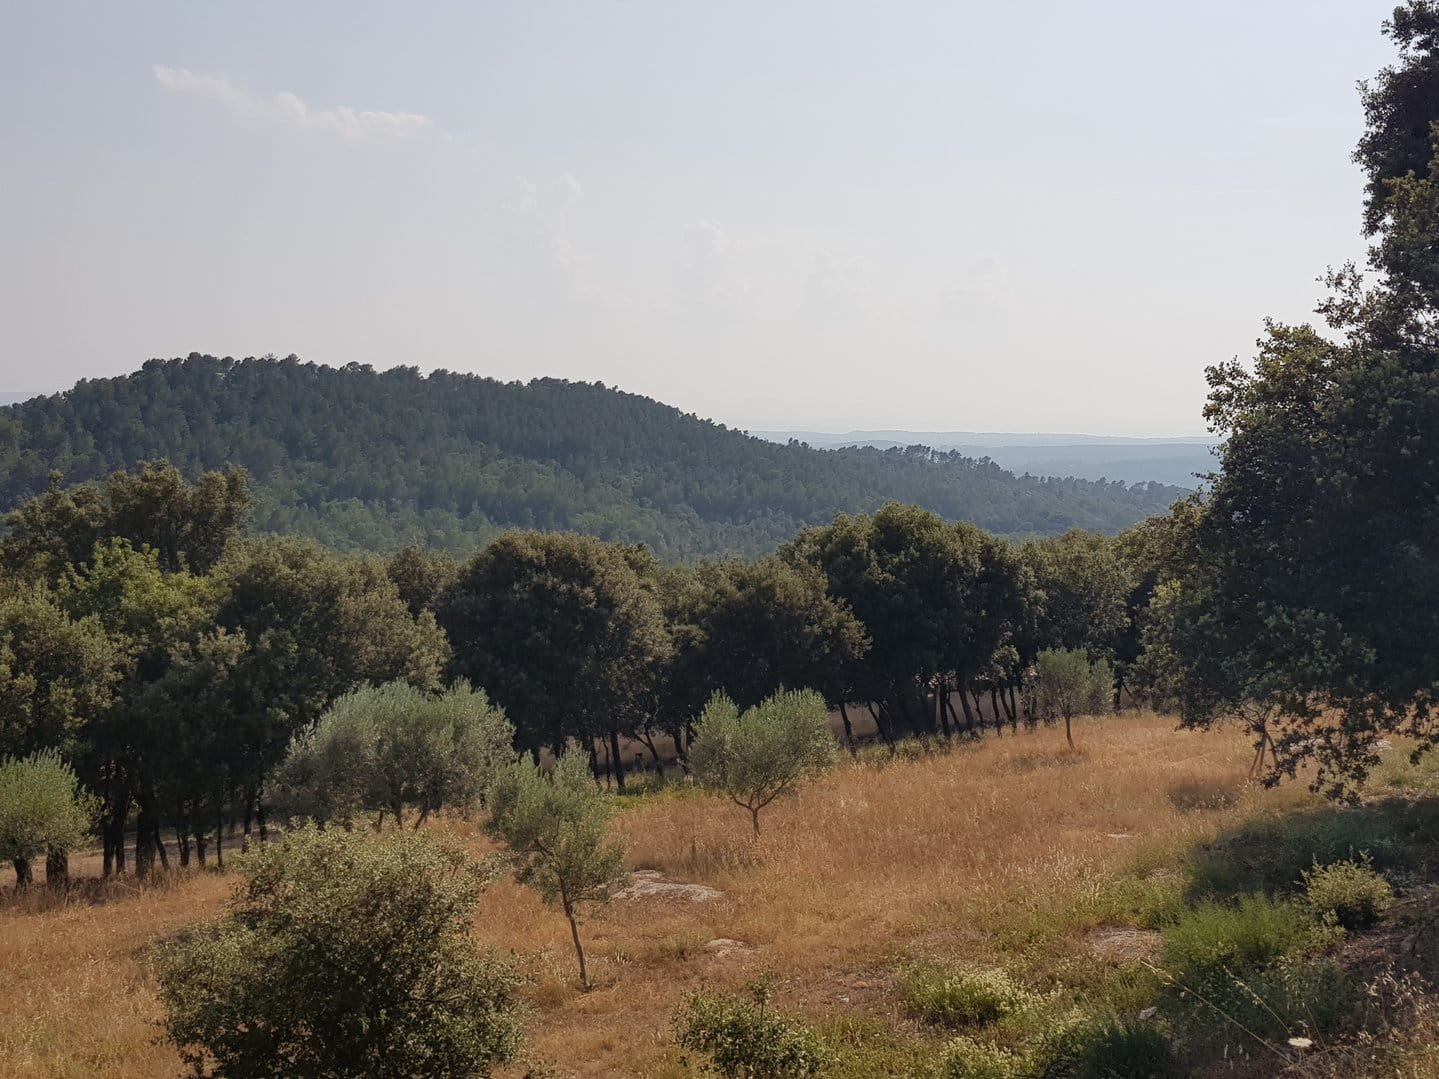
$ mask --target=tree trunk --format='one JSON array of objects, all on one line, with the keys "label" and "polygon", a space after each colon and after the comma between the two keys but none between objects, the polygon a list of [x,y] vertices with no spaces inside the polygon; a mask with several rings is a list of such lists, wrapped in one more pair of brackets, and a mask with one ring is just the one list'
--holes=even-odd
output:
[{"label": "tree trunk", "polygon": [[564,912],[569,922],[571,930],[573,944],[577,956],[581,985],[587,991],[590,987],[587,972],[586,959],[578,931],[577,922],[573,907],[567,895],[562,894],[562,903]]},{"label": "tree trunk", "polygon": [[620,793],[625,792],[625,771],[620,749],[618,730],[611,726],[609,733],[609,755],[611,760],[617,787]]},{"label": "tree trunk", "polygon": [[157,823],[153,830],[153,840],[155,848],[158,853],[162,869],[168,871],[170,867],[166,845]]},{"label": "tree trunk", "polygon": [[759,838],[761,834],[760,821],[760,809],[752,807],[745,807],[748,808],[752,818],[753,833],[756,838]]},{"label": "tree trunk", "polygon": [[976,738],[975,719],[969,701],[965,686],[961,683],[958,690],[959,699],[964,715],[967,734]]},{"label": "tree trunk", "polygon": [[991,685],[989,692],[994,723],[995,725],[996,734],[1001,734],[1005,716],[1001,709],[999,702],[999,696],[997,687]]},{"label": "tree trunk", "polygon": [[887,724],[873,703],[867,703],[867,707],[875,723],[877,732],[893,754],[896,748],[894,737]]},{"label": "tree trunk", "polygon": [[136,877],[141,880],[147,879],[154,865],[156,855],[154,843],[157,832],[152,793],[147,780],[142,780],[138,794],[137,818],[134,853]]},{"label": "tree trunk", "polygon": [[197,828],[194,832],[194,840],[196,855],[201,868],[205,868],[207,864],[207,843],[206,834],[203,829]]},{"label": "tree trunk", "polygon": [[23,858],[13,858],[12,863],[15,873],[17,890],[28,888],[33,882],[33,873],[29,859]]},{"label": "tree trunk", "polygon": [[1068,746],[1071,750],[1075,748],[1074,740],[1072,736],[1071,717],[1070,712],[1065,712],[1064,717],[1065,733]]},{"label": "tree trunk", "polygon": [[61,887],[68,883],[68,852],[57,848],[51,848],[47,851],[46,864],[46,882],[49,887]]},{"label": "tree trunk", "polygon": [[848,714],[845,702],[839,701],[839,709],[845,734],[846,745],[852,755],[856,754],[856,747],[852,724]]},{"label": "tree trunk", "polygon": [[259,836],[261,843],[265,843],[268,839],[267,820],[266,811],[262,800],[257,798],[256,812]]},{"label": "tree trunk", "polygon": [[224,865],[223,852],[223,812],[217,802],[216,815],[216,826],[215,849],[217,868],[223,869]]}]

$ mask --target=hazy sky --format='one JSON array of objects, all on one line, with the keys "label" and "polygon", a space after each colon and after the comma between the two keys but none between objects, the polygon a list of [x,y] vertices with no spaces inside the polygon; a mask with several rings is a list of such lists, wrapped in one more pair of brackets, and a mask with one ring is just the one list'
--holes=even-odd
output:
[{"label": "hazy sky", "polygon": [[1204,364],[1250,353],[1264,315],[1307,318],[1325,265],[1360,255],[1360,175],[1347,158],[1362,125],[1354,84],[1392,57],[1378,27],[1395,0],[1253,0],[1086,2],[768,2],[234,3],[9,0],[0,38],[0,390],[53,390],[189,351],[468,370],[510,379],[546,375],[605,381],[742,427],[966,429],[1151,434],[1200,433]]}]

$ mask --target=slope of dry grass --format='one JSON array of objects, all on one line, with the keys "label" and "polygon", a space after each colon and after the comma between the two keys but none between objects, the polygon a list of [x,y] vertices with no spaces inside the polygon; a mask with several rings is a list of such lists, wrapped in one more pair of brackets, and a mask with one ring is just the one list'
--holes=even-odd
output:
[{"label": "slope of dry grass", "polygon": [[[573,961],[564,920],[508,881],[494,886],[481,900],[475,933],[492,947],[514,953],[531,979],[530,1046],[535,1055],[579,1076],[671,1076],[681,1074],[669,1045],[668,1016],[686,990],[703,982],[738,986],[763,968],[775,971],[782,1005],[848,1027],[857,1046],[883,1028],[919,1038],[898,1012],[893,973],[898,961],[935,955],[1021,966],[1033,976],[1086,964],[1085,929],[1125,921],[1135,888],[1164,887],[1166,865],[1258,805],[1297,804],[1308,797],[1294,787],[1267,793],[1242,786],[1251,751],[1237,732],[1178,733],[1169,719],[1145,715],[1080,723],[1078,752],[1064,752],[1062,732],[1044,730],[897,762],[853,762],[766,812],[763,840],[752,842],[741,810],[689,791],[669,791],[628,802],[614,824],[628,846],[630,865],[714,885],[728,894],[716,904],[613,904],[592,914],[584,930],[593,948],[597,988],[584,995],[573,989]],[[0,910],[0,1062],[13,1076],[158,1076],[178,1073],[176,1055],[155,1041],[157,1010],[144,954],[149,941],[220,910],[231,883],[224,876],[207,873],[105,903],[38,911],[14,903]],[[746,942],[754,950],[716,956],[702,946],[719,936]],[[477,849],[485,847],[474,826],[458,821],[445,826]]]}]

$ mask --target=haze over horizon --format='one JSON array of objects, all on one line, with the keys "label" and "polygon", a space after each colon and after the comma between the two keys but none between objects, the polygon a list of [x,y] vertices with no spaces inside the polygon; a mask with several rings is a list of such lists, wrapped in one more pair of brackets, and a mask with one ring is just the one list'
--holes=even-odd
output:
[{"label": "haze over horizon", "polygon": [[155,355],[296,353],[308,360],[601,381],[746,430],[1064,433],[1174,437],[1202,432],[1203,365],[1250,354],[1264,317],[1308,319],[1324,268],[1363,253],[1354,215],[1362,180],[1347,156],[1363,125],[1354,85],[1393,56],[1377,31],[1393,0],[1250,5],[1228,0],[1196,10],[1043,2],[1026,8],[842,4],[452,6],[412,9],[333,3],[207,8],[160,0],[136,5],[27,4],[13,15],[0,46],[0,84],[13,102],[0,159],[7,197],[0,206],[0,390],[56,392],[81,378],[124,374]]}]

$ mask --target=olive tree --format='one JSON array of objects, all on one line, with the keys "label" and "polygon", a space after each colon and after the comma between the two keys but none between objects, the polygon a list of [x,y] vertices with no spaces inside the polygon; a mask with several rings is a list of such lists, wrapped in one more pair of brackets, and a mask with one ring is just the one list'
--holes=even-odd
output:
[{"label": "olive tree", "polygon": [[586,960],[578,929],[578,911],[581,904],[608,899],[608,887],[620,873],[623,848],[607,840],[608,804],[593,782],[585,756],[572,751],[560,757],[552,771],[546,772],[528,760],[520,760],[499,772],[486,798],[492,816],[487,831],[505,844],[514,863],[516,879],[535,888],[547,904],[560,906],[569,922],[582,986],[589,988]]},{"label": "olive tree", "polygon": [[1038,654],[1035,670],[1035,691],[1041,711],[1046,715],[1063,719],[1067,743],[1073,749],[1072,720],[1074,716],[1099,714],[1109,710],[1112,703],[1113,674],[1109,663],[1104,660],[1091,661],[1085,652],[1079,649],[1047,649]]},{"label": "olive tree", "polygon": [[419,1077],[481,1076],[514,1057],[520,1038],[515,992],[519,981],[508,964],[481,953],[470,932],[483,872],[470,857],[425,835],[398,833],[383,837],[313,826],[296,829],[254,851],[242,861],[243,880],[222,919],[158,948],[155,957],[166,1034],[195,1075],[252,1079],[276,1075],[409,1079]]},{"label": "olive tree", "polygon": [[830,726],[829,711],[821,694],[811,690],[778,692],[756,706],[741,712],[729,698],[720,693],[713,696],[696,723],[690,759],[695,779],[706,788],[727,796],[750,813],[755,836],[760,834],[760,811],[807,777],[819,773],[830,765],[838,747]]},{"label": "olive tree", "polygon": [[365,809],[379,809],[378,827],[387,811],[403,827],[406,807],[419,810],[413,827],[419,828],[430,814],[444,807],[466,809],[478,803],[498,770],[514,759],[513,730],[502,710],[493,706],[485,693],[461,679],[440,695],[428,693],[402,681],[357,690],[339,699],[311,730],[294,739],[279,776],[281,793],[297,812],[320,820],[337,819],[348,822]]},{"label": "olive tree", "polygon": [[80,784],[73,770],[53,750],[43,750],[24,758],[6,758],[0,762],[0,857],[13,863],[18,887],[27,887],[33,880],[32,861],[41,854],[64,853],[80,843],[89,833],[99,809],[97,802]]}]

